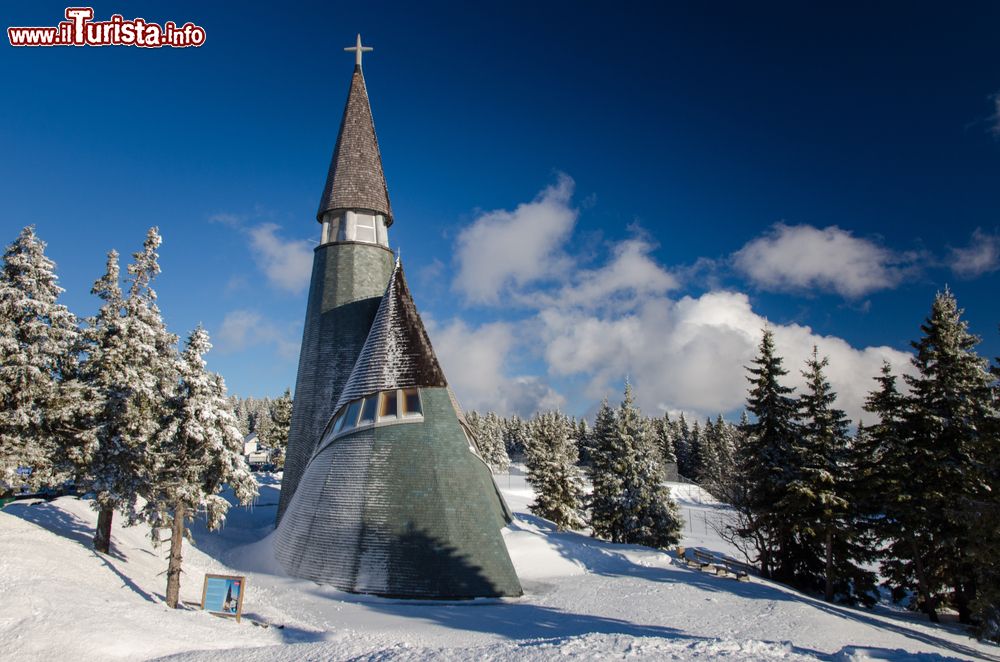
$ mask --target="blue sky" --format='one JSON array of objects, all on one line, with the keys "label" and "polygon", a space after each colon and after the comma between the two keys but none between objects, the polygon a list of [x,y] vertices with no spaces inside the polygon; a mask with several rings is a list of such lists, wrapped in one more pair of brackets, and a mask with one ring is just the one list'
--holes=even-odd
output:
[{"label": "blue sky", "polygon": [[[314,219],[352,70],[352,55],[343,52],[359,30],[375,51],[365,57],[365,72],[396,221],[391,231],[439,355],[465,406],[525,412],[549,405],[585,414],[606,394],[616,398],[628,374],[646,411],[737,412],[744,387],[742,372],[766,318],[794,373],[814,342],[831,360],[831,378],[853,416],[883,358],[905,370],[906,353],[937,289],[950,285],[988,356],[1000,355],[1000,270],[1000,5],[966,2],[958,9],[922,3],[719,3],[653,8],[651,3],[465,3],[227,3],[134,1],[97,3],[94,13],[202,25],[208,41],[198,49],[66,48],[0,49],[6,103],[0,106],[0,241],[10,242],[22,226],[33,222],[58,267],[67,305],[83,316],[97,307],[88,292],[109,250],[136,251],[149,225],[162,229],[162,275],[155,284],[170,328],[181,335],[202,321],[217,345],[208,358],[235,394],[267,396],[293,385],[311,252],[320,230]],[[38,1],[3,3],[4,26],[57,24],[66,4]]]}]

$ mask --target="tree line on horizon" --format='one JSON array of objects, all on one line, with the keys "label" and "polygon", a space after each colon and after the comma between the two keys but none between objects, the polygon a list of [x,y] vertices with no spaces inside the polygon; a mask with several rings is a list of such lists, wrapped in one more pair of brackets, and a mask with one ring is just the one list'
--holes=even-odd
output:
[{"label": "tree line on horizon", "polygon": [[[749,391],[741,421],[734,425],[721,417],[689,426],[684,417],[643,418],[633,404],[630,384],[618,411],[602,403],[593,427],[555,411],[537,415],[531,420],[469,413],[485,460],[497,473],[506,469],[512,455],[522,458],[537,496],[530,510],[565,529],[589,528],[599,538],[666,548],[679,540],[680,520],[669,492],[658,491],[672,465],[732,507],[731,516],[716,529],[767,577],[835,602],[873,606],[879,599],[879,579],[895,601],[923,612],[936,623],[942,607],[955,610],[961,623],[974,624],[980,636],[1000,641],[1000,358],[991,363],[975,352],[980,339],[970,333],[953,294],[947,289],[937,294],[919,340],[913,342],[915,375],[903,375],[903,388],[886,362],[864,404],[875,422],[854,425],[835,404],[837,396],[825,375],[829,362],[815,350],[804,366],[805,389],[798,396],[781,382],[788,372],[776,350],[772,331],[764,329],[758,351],[747,371]],[[650,516],[647,504],[649,497],[663,504],[663,517]],[[588,477],[594,492],[585,497],[581,477]],[[656,525],[637,526],[639,520]]]},{"label": "tree line on horizon", "polygon": [[113,516],[118,512],[128,525],[148,524],[154,545],[169,542],[166,601],[173,608],[179,603],[183,540],[190,537],[188,525],[196,515],[204,515],[209,529],[221,527],[231,503],[219,493],[228,486],[240,503],[250,503],[259,490],[242,457],[243,437],[222,377],[207,370],[203,356],[211,347],[208,333],[200,325],[191,331],[181,348],[177,336],[169,332],[158,308],[152,282],[160,271],[157,251],[162,239],[153,227],[122,278],[117,251],[108,252],[105,272],[90,290],[101,302],[97,314],[82,320],[57,301],[61,293],[53,262],[44,255],[45,245],[28,225],[4,251],[0,281],[0,488],[50,489],[88,495],[98,515],[94,544],[96,552],[110,553]]}]

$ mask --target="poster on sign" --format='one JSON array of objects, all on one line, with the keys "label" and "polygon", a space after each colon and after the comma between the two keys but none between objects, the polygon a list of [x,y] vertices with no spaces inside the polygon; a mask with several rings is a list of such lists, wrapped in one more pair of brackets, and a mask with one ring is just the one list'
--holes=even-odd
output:
[{"label": "poster on sign", "polygon": [[243,601],[246,585],[246,578],[242,576],[237,576],[206,574],[203,587],[202,609],[217,615],[235,617],[238,623],[241,618]]}]

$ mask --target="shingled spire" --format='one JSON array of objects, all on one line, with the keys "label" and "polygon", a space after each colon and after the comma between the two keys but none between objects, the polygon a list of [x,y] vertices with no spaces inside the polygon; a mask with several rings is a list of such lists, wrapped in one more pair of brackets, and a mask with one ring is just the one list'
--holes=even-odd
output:
[{"label": "shingled spire", "polygon": [[360,65],[356,63],[337,140],[331,161],[325,186],[317,214],[317,219],[322,222],[325,213],[334,210],[368,210],[384,215],[386,227],[392,224],[393,218],[377,140],[363,73]]}]

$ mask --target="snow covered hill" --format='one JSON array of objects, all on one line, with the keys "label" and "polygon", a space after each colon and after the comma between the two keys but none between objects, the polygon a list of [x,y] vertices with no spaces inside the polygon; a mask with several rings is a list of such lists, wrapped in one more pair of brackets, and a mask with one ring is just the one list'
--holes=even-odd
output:
[{"label": "snow covered hill", "polygon": [[[96,517],[86,502],[66,497],[49,503],[9,505],[0,515],[0,658],[15,660],[87,660],[167,658],[173,660],[546,660],[558,655],[579,659],[902,660],[1000,659],[1000,648],[973,641],[956,626],[932,626],[917,616],[883,608],[874,612],[834,607],[756,578],[748,584],[687,568],[670,555],[642,547],[609,544],[575,533],[560,533],[526,511],[532,493],[519,474],[497,478],[518,519],[504,536],[526,593],[520,599],[461,602],[414,602],[353,595],[282,576],[267,553],[278,490],[276,480],[264,481],[257,507],[233,509],[226,528],[213,534],[195,526],[195,546],[186,545],[181,600],[198,603],[205,572],[241,573],[249,578],[242,625],[193,610],[172,611],[163,604],[165,551],[152,548],[146,529],[114,527],[114,554],[105,558],[89,549]],[[724,511],[707,495],[689,486],[673,486],[687,524],[685,545],[729,553],[710,525]]]}]

